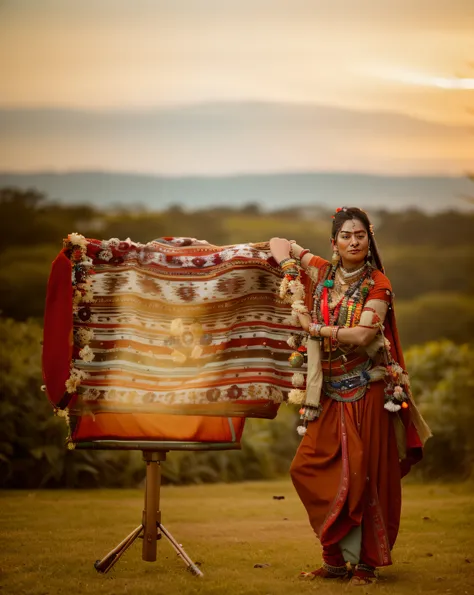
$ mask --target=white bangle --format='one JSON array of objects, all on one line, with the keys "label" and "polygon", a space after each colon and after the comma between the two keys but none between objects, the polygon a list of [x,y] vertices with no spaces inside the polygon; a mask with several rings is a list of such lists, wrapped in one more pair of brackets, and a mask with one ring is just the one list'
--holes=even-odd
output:
[{"label": "white bangle", "polygon": [[320,324],[312,323],[309,326],[309,332],[311,336],[316,337],[321,337],[321,329],[322,329],[324,325]]}]

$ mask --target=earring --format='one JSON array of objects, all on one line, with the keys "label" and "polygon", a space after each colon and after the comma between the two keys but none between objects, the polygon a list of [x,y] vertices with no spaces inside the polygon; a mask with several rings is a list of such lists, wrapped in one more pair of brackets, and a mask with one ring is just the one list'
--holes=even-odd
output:
[{"label": "earring", "polygon": [[337,266],[340,260],[340,255],[336,248],[334,250],[332,256],[331,262],[334,267]]},{"label": "earring", "polygon": [[371,248],[369,248],[367,256],[369,257],[367,258],[371,258],[372,254],[371,250],[369,249]]}]

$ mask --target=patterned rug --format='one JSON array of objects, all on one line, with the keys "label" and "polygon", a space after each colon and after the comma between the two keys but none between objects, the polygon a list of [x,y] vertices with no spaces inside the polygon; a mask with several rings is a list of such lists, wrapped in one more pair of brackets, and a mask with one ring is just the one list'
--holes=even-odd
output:
[{"label": "patterned rug", "polygon": [[221,247],[189,238],[162,238],[146,244],[117,240],[87,240],[78,234],[70,234],[52,268],[46,305],[43,362],[45,386],[49,398],[58,409],[68,409],[70,416],[93,416],[99,413],[125,413],[274,418],[291,387],[292,368],[287,360],[291,352],[286,340],[292,332],[290,307],[277,299],[281,275],[266,244],[246,244]]}]

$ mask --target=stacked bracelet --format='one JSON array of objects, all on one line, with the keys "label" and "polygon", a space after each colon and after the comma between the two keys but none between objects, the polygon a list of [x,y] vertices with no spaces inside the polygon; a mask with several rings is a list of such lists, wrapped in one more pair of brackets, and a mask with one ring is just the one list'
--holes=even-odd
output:
[{"label": "stacked bracelet", "polygon": [[296,255],[295,255],[293,250],[293,246],[291,246],[290,252],[290,256],[294,257],[297,265],[299,267],[301,267],[301,262],[303,257],[310,252],[309,249],[302,249],[297,257]]},{"label": "stacked bracelet", "polygon": [[337,337],[339,331],[341,327],[339,326],[335,326],[331,327],[331,334],[330,336],[331,346],[333,350],[337,347],[338,343]]},{"label": "stacked bracelet", "polygon": [[309,326],[309,333],[313,336],[317,337],[321,336],[321,330],[323,326],[324,325],[313,323],[312,322]]},{"label": "stacked bracelet", "polygon": [[296,259],[289,257],[284,259],[279,263],[282,270],[283,270],[284,274],[291,278],[295,278],[298,277],[299,273],[297,265]]},{"label": "stacked bracelet", "polygon": [[310,335],[314,338],[318,340],[322,340],[321,331],[321,329],[325,326],[321,324],[310,323],[308,330]]},{"label": "stacked bracelet", "polygon": [[279,263],[279,264],[281,268],[285,268],[285,266],[294,265],[296,264],[296,260],[292,257],[289,256],[289,257],[282,259]]}]

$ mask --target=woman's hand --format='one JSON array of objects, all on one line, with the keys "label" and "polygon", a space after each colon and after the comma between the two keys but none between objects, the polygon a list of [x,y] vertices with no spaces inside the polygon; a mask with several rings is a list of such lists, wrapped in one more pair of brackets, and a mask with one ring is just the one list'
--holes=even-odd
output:
[{"label": "woman's hand", "polygon": [[275,260],[279,263],[284,259],[290,257],[290,252],[291,246],[289,240],[282,238],[275,237],[270,239],[269,245],[271,253]]}]

